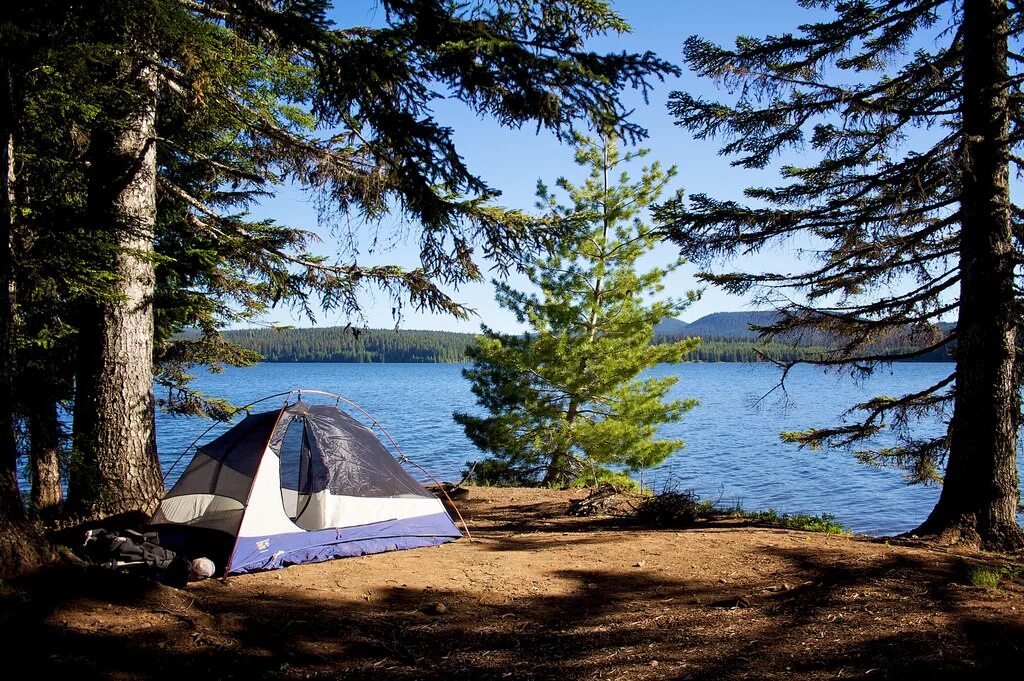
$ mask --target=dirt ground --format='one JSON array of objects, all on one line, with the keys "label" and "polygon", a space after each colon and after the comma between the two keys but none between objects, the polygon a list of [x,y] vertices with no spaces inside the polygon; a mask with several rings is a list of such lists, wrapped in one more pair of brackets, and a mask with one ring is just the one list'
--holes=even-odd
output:
[{"label": "dirt ground", "polygon": [[182,591],[94,568],[67,567],[0,587],[0,633],[13,659],[41,678],[74,679],[498,679],[964,679],[1019,668],[1024,650],[1024,584],[1009,578],[993,590],[969,585],[972,566],[1021,570],[1020,558],[751,526],[723,519],[681,531],[634,528],[620,519],[565,516],[569,500],[580,492],[473,488],[469,499],[459,502],[473,537],[439,547],[367,556],[191,584]]}]

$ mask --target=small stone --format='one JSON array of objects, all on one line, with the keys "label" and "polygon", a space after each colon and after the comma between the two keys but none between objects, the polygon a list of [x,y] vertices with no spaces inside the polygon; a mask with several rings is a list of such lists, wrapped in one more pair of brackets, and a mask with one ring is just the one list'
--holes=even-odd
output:
[{"label": "small stone", "polygon": [[644,560],[640,560],[633,564],[633,567],[641,568],[645,566],[646,565],[646,561]]},{"label": "small stone", "polygon": [[724,578],[719,578],[718,581],[719,583],[724,584],[728,583],[726,579]]},{"label": "small stone", "polygon": [[446,613],[448,609],[445,604],[441,602],[437,602],[430,606],[430,612],[433,614],[441,615]]},{"label": "small stone", "polygon": [[652,667],[656,667],[659,665],[659,661],[657,660],[653,660],[650,662],[650,666]]}]

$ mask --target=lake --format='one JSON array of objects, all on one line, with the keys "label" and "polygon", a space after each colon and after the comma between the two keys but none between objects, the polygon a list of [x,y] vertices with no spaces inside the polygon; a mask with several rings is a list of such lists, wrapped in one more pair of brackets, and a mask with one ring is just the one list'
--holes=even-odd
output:
[{"label": "lake", "polygon": [[[774,396],[754,404],[778,382],[779,369],[767,364],[689,363],[656,367],[654,375],[676,374],[680,377],[672,397],[695,397],[702,402],[681,421],[663,429],[664,436],[686,440],[686,447],[657,468],[642,472],[647,486],[690,489],[725,506],[738,503],[748,510],[772,508],[781,513],[830,513],[857,533],[890,534],[910,530],[925,518],[937,499],[939,487],[906,486],[898,470],[869,467],[842,451],[810,452],[779,441],[779,432],[835,424],[847,408],[876,394],[897,395],[926,387],[948,373],[953,365],[934,363],[898,363],[863,382],[802,365],[787,378],[788,399],[785,404]],[[375,417],[395,438],[408,457],[442,480],[458,481],[467,461],[483,458],[450,417],[453,411],[475,411],[475,402],[458,364],[264,364],[248,369],[227,369],[220,375],[202,374],[195,385],[207,394],[225,397],[240,406],[275,393],[297,388],[318,389],[346,396]],[[160,414],[157,421],[159,451],[165,470],[211,422]],[[922,427],[922,435],[939,434],[945,426],[936,420]],[[283,397],[257,404],[255,412],[278,407]],[[190,459],[190,452],[167,478],[171,484]],[[220,425],[203,442],[224,430]]]}]

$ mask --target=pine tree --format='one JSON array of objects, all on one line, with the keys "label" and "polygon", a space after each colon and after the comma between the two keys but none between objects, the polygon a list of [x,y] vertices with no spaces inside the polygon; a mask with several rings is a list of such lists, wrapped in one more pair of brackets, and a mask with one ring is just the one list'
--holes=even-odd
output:
[{"label": "pine tree", "polygon": [[[754,251],[807,234],[820,260],[799,274],[707,273],[704,278],[738,294],[756,291],[782,311],[779,321],[762,329],[766,336],[790,339],[821,331],[837,345],[813,360],[865,376],[881,364],[955,346],[955,372],[916,393],[875,398],[860,405],[858,422],[783,435],[801,445],[862,447],[856,454],[865,461],[904,466],[913,482],[944,481],[939,504],[915,533],[1005,550],[1024,546],[1024,534],[1015,519],[1019,496],[1016,462],[1020,377],[1017,343],[1020,322],[1016,275],[1022,234],[1019,211],[1011,202],[1008,175],[1021,139],[1021,59],[1007,48],[1023,29],[1021,9],[1002,0],[865,0],[838,2],[803,3],[833,12],[827,19],[801,26],[798,33],[760,39],[740,36],[730,51],[693,36],[685,42],[685,60],[695,72],[725,84],[738,98],[730,103],[703,100],[682,92],[673,93],[669,104],[680,125],[702,138],[722,137],[728,140],[722,151],[743,168],[763,168],[784,150],[811,149],[810,162],[782,167],[783,186],[747,189],[748,205],[699,195],[666,203],[657,215],[684,253],[708,266],[716,257]],[[948,432],[931,440],[916,437],[913,426],[917,416],[937,414],[950,418]],[[899,442],[883,449],[862,443],[886,427],[893,427]],[[913,341],[914,350],[879,350],[894,338]],[[943,335],[935,323],[957,314],[956,330]]]},{"label": "pine tree", "polygon": [[631,180],[624,169],[612,185],[608,176],[646,152],[620,153],[614,139],[607,135],[599,145],[581,139],[575,162],[590,169],[590,176],[578,187],[563,178],[556,183],[569,199],[565,205],[542,183],[538,187],[539,207],[547,211],[546,218],[567,227],[571,233],[550,256],[538,260],[527,272],[540,294],[518,292],[506,284],[498,284],[497,301],[531,329],[520,336],[501,334],[486,328],[467,353],[474,366],[463,371],[486,416],[457,413],[453,416],[476,446],[496,457],[480,468],[481,475],[554,485],[594,482],[610,474],[609,465],[631,472],[657,464],[682,446],[682,441],[656,439],[658,426],[679,420],[696,402],[664,400],[678,377],[640,378],[640,373],[662,362],[677,362],[697,345],[696,339],[652,345],[654,325],[681,309],[681,302],[673,299],[650,300],[662,292],[664,279],[680,262],[638,273],[638,260],[653,248],[658,239],[640,218],[675,174],[675,169],[663,170],[657,163],[643,169],[639,180]]},{"label": "pine tree", "polygon": [[[53,331],[62,325],[62,315],[55,313],[53,284],[59,281],[75,287],[79,273],[68,267],[64,255],[75,252],[81,245],[64,222],[75,188],[66,182],[63,167],[70,153],[57,140],[66,141],[75,134],[65,126],[70,105],[66,90],[61,91],[60,103],[48,110],[39,108],[39,100],[53,93],[54,61],[49,58],[54,45],[60,42],[52,16],[35,5],[15,2],[0,25],[0,71],[2,75],[2,123],[4,180],[0,264],[3,311],[0,323],[0,436],[3,455],[3,489],[0,495],[0,517],[18,518],[23,514],[16,476],[16,462],[21,453],[15,433],[41,404],[48,384],[26,381],[39,378],[39,359],[56,345]],[[33,467],[33,506],[50,506],[60,492],[60,487],[43,489],[36,482],[53,479],[54,468]],[[59,238],[47,240],[35,227],[40,224],[50,225],[50,232],[60,232]],[[56,366],[68,355],[66,345],[49,357]],[[42,252],[61,254],[44,264],[36,257]],[[42,452],[48,448],[33,446],[33,451]],[[49,420],[35,419],[37,425]],[[59,243],[59,249],[48,248]]]}]

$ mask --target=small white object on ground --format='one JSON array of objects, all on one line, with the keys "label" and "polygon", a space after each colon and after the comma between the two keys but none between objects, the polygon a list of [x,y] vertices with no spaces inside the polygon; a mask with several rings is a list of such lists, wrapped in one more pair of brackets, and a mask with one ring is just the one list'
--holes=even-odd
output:
[{"label": "small white object on ground", "polygon": [[215,564],[208,558],[203,557],[192,560],[189,575],[189,581],[197,581],[214,576],[216,569]]}]

